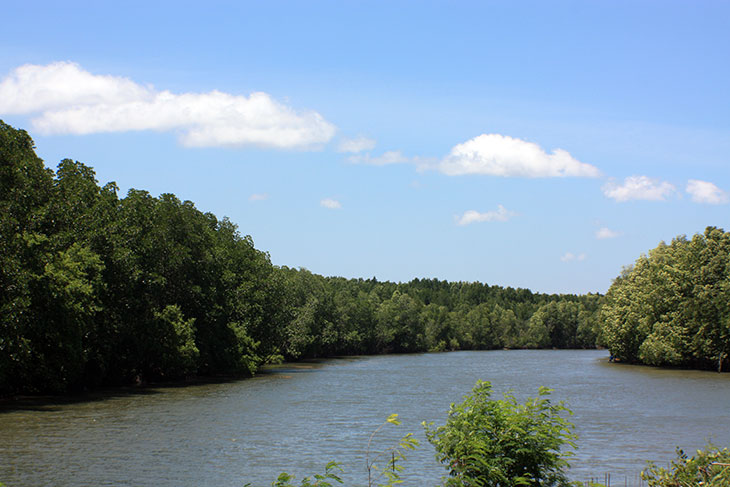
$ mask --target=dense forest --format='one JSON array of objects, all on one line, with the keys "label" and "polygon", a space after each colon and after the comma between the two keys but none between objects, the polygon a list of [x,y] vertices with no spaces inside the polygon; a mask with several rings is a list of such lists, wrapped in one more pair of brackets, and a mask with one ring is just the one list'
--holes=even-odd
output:
[{"label": "dense forest", "polygon": [[167,193],[156,197],[134,188],[121,198],[114,182],[100,187],[90,166],[65,158],[53,172],[35,153],[30,135],[0,122],[0,395],[27,393],[61,393],[95,387],[226,374],[253,375],[264,363],[339,355],[512,348],[590,348],[603,344],[620,361],[653,364],[727,369],[730,350],[730,234],[713,227],[689,240],[683,237],[657,247],[616,278],[607,295],[551,295],[475,282],[450,282],[433,279],[417,279],[403,283],[321,276],[302,269],[273,266],[268,254],[255,248],[251,237],[241,235],[233,222],[198,210],[193,203]]},{"label": "dense forest", "polygon": [[600,315],[602,326],[602,339],[616,358],[626,362],[723,370],[729,369],[728,355],[730,351],[730,233],[709,226],[703,234],[696,234],[690,240],[683,236],[677,237],[669,244],[661,243],[647,255],[642,255],[633,266],[624,269],[621,275],[615,279],[606,296]]},{"label": "dense forest", "polygon": [[227,219],[199,211],[193,203],[165,193],[156,198],[145,191],[133,189],[121,198],[114,182],[100,186],[91,167],[66,158],[53,172],[35,153],[31,136],[0,121],[0,377],[0,395],[34,392],[59,393],[99,386],[177,379],[195,375],[252,374],[263,364],[276,361],[339,355],[499,348],[594,347],[601,296],[548,295],[487,284],[420,279],[402,283],[320,276],[303,269],[278,267]]}]

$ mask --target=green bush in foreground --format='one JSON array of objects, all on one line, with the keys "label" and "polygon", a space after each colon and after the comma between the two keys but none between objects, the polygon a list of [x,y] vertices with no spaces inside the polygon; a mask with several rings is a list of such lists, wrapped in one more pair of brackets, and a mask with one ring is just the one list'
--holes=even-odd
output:
[{"label": "green bush in foreground", "polygon": [[446,424],[435,429],[429,424],[424,424],[429,441],[436,447],[438,460],[449,470],[450,476],[446,481],[447,486],[482,486],[486,487],[531,486],[555,487],[570,486],[565,472],[569,466],[566,458],[573,453],[560,450],[566,445],[574,447],[573,425],[563,418],[562,414],[573,414],[561,403],[553,404],[549,399],[550,389],[541,386],[537,398],[530,398],[523,404],[519,404],[513,395],[505,394],[502,400],[491,399],[492,386],[489,382],[478,381],[471,395],[467,396],[462,404],[451,406]]},{"label": "green bush in foreground", "polygon": [[682,450],[677,449],[678,458],[672,462],[671,469],[659,468],[652,464],[649,468],[642,473],[642,479],[646,480],[649,487],[693,487],[697,486],[708,487],[730,487],[730,452],[726,447],[721,450],[713,445],[709,445],[705,450],[698,450],[695,456],[690,458]]}]

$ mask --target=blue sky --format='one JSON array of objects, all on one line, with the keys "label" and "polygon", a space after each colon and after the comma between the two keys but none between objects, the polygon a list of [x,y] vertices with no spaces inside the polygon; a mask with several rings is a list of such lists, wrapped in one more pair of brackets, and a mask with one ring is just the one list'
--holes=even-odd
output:
[{"label": "blue sky", "polygon": [[605,292],[620,269],[662,241],[703,231],[708,224],[729,229],[730,144],[730,2],[644,1],[559,2],[347,2],[28,2],[5,5],[0,40],[0,119],[31,132],[39,154],[51,168],[67,156],[95,167],[100,182],[117,181],[123,196],[130,187],[174,194],[233,222],[279,265],[305,267],[319,274],[401,281],[425,277],[523,287],[542,292]]}]

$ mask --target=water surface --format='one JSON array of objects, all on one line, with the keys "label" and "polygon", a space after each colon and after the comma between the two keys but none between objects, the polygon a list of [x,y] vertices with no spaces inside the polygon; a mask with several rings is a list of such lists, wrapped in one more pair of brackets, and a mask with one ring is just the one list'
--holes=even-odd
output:
[{"label": "water surface", "polygon": [[553,398],[565,401],[574,413],[571,419],[580,437],[571,475],[576,481],[611,473],[613,485],[633,484],[647,459],[666,465],[678,445],[691,452],[711,441],[723,446],[730,446],[730,374],[694,371],[665,370],[608,363],[606,351],[493,351],[356,357],[307,364],[292,364],[271,368],[254,379],[225,383],[130,391],[79,402],[51,404],[0,410],[0,481],[9,486],[241,486],[247,482],[267,487],[281,470],[300,476],[321,472],[329,460],[342,462],[347,486],[366,485],[365,451],[370,434],[390,413],[398,413],[404,424],[386,428],[374,439],[373,450],[385,447],[407,432],[412,432],[422,441],[419,449],[408,456],[406,486],[434,486],[446,471],[435,462],[433,449],[426,441],[419,423],[423,420],[443,424],[450,403],[461,400],[479,379],[492,381],[496,397],[511,389],[520,400],[535,395],[541,384],[555,389]]}]

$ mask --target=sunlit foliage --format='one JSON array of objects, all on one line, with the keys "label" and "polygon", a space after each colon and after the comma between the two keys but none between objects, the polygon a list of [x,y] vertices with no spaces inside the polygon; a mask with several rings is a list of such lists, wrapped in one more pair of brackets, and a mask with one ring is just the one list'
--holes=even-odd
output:
[{"label": "sunlit foliage", "polygon": [[642,255],[632,267],[626,268],[609,289],[601,312],[602,338],[616,359],[653,365],[669,365],[721,369],[727,369],[730,350],[730,234],[718,228],[708,227],[703,234],[696,234],[690,240],[683,236],[677,237],[668,245],[662,242],[647,255]]}]

